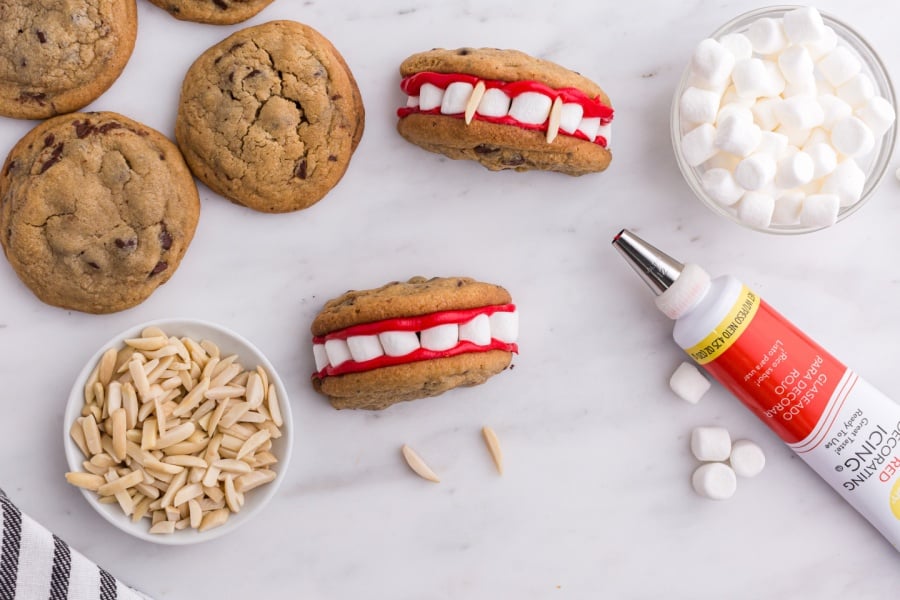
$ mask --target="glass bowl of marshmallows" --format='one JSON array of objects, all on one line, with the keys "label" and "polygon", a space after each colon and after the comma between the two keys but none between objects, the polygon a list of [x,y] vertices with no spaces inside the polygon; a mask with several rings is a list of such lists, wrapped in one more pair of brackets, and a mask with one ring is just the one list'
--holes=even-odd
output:
[{"label": "glass bowl of marshmallows", "polygon": [[896,98],[886,69],[873,48],[848,25],[811,7],[783,6],[758,9],[736,17],[698,44],[680,82],[672,104],[671,133],[677,162],[690,187],[710,209],[750,228],[768,233],[805,233],[829,227],[859,209],[874,192],[886,172],[896,138]]}]

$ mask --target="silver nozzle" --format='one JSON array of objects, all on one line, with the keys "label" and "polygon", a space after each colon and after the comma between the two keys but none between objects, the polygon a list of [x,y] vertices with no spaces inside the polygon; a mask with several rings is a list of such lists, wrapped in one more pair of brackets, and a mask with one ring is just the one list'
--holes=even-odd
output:
[{"label": "silver nozzle", "polygon": [[613,246],[619,251],[634,270],[657,295],[661,294],[670,287],[682,272],[684,265],[643,240],[628,230],[623,229],[616,235],[612,241]]}]

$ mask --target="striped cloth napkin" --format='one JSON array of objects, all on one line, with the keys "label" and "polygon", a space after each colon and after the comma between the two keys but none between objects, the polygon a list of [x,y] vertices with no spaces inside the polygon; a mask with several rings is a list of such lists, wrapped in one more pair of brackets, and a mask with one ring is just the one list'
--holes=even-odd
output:
[{"label": "striped cloth napkin", "polygon": [[0,488],[0,600],[149,600],[145,596],[124,585],[107,572],[83,556],[31,518],[21,512]]}]

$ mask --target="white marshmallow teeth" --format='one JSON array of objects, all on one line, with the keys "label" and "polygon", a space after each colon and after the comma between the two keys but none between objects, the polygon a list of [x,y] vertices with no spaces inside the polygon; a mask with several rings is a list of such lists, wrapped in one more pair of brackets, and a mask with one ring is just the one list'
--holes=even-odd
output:
[{"label": "white marshmallow teeth", "polygon": [[839,38],[814,7],[802,7],[787,11],[782,18],[759,18],[742,31],[699,42],[692,57],[687,85],[679,99],[679,116],[682,133],[680,145],[684,162],[698,170],[706,195],[746,224],[757,229],[802,227],[821,228],[835,223],[841,210],[860,201],[866,182],[865,166],[870,164],[881,139],[896,122],[894,106],[878,94],[876,83],[854,48]]}]

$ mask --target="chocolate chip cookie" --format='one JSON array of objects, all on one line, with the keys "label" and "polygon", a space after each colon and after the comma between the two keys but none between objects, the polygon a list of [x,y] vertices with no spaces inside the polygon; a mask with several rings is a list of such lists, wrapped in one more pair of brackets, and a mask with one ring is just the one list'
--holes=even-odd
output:
[{"label": "chocolate chip cookie", "polygon": [[166,10],[177,19],[218,25],[234,24],[251,18],[271,3],[274,0],[149,0],[154,4]]},{"label": "chocolate chip cookie", "polygon": [[93,313],[111,313],[137,305],[173,275],[192,239],[199,215],[199,199],[195,183],[175,144],[156,131],[114,112],[72,113],[47,120],[25,135],[10,152],[0,174],[0,241],[8,259],[18,276],[42,301],[55,306]]},{"label": "chocolate chip cookie", "polygon": [[235,202],[260,211],[276,213],[305,209],[321,199],[343,177],[364,130],[364,110],[358,87],[343,58],[327,39],[310,27],[291,21],[274,21],[237,32],[203,53],[188,71],[183,83],[176,124],[176,138],[193,173],[213,190]]},{"label": "chocolate chip cookie", "polygon": [[101,95],[119,76],[131,55],[136,38],[137,14],[135,0],[68,0],[64,2],[51,2],[36,0],[17,0],[10,2],[0,2],[0,115],[25,119],[40,119],[80,109]]},{"label": "chocolate chip cookie", "polygon": [[313,376],[313,388],[328,397],[334,408],[383,409],[397,402],[437,395],[456,387],[480,384],[509,366],[513,353],[517,352],[518,312],[505,288],[463,277],[431,278],[415,277],[406,282],[393,282],[377,289],[349,292],[326,303],[311,325],[316,371]]},{"label": "chocolate chip cookie", "polygon": [[398,131],[407,140],[427,150],[456,159],[474,160],[491,170],[547,170],[577,175],[605,170],[611,161],[610,138],[613,110],[607,94],[591,80],[552,62],[532,57],[519,51],[488,48],[462,48],[454,50],[438,49],[409,56],[401,65],[401,88],[407,95],[406,105],[398,109]]}]

